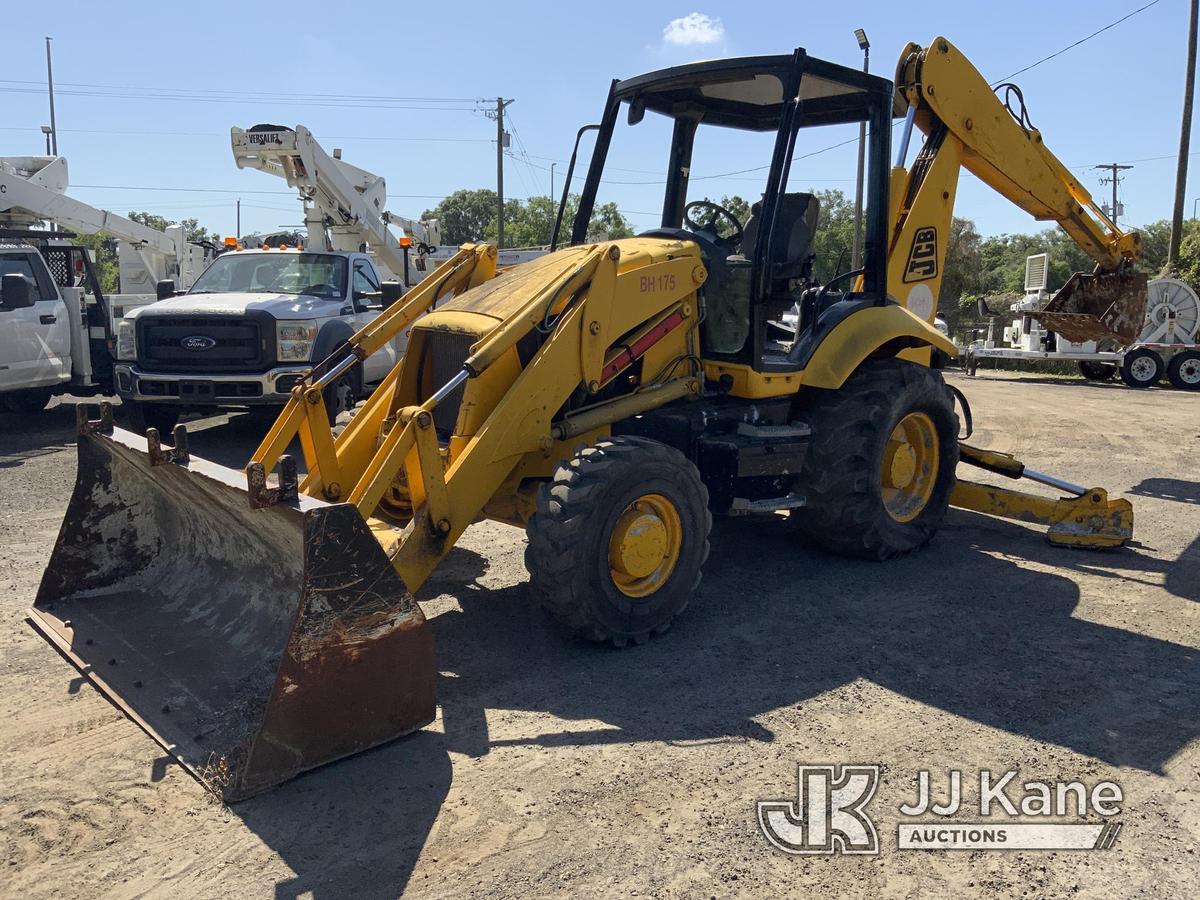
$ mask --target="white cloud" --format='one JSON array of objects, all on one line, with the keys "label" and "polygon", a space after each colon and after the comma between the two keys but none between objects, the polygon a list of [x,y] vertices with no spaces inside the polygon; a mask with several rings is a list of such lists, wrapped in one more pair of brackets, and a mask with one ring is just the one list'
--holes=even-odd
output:
[{"label": "white cloud", "polygon": [[663,39],[665,43],[680,46],[716,44],[724,38],[724,26],[719,18],[713,18],[698,12],[693,12],[685,16],[671,20],[663,30]]}]

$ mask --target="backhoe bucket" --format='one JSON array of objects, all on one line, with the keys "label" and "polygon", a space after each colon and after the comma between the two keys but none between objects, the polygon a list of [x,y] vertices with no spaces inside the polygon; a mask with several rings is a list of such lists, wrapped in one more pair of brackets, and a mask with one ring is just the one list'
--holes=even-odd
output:
[{"label": "backhoe bucket", "polygon": [[1123,271],[1091,274],[1075,272],[1042,311],[1030,314],[1048,329],[1075,343],[1112,340],[1123,346],[1134,342],[1143,331],[1147,294],[1147,274],[1138,272]]},{"label": "backhoe bucket", "polygon": [[112,427],[110,409],[98,423],[81,416],[77,484],[30,616],[30,622],[94,684],[212,791],[229,802],[266,790],[305,770],[388,741],[428,724],[435,716],[433,643],[426,619],[355,508],[306,498],[250,509],[244,473],[186,456],[186,434],[177,434],[175,448],[160,448],[153,432],[148,439]]}]

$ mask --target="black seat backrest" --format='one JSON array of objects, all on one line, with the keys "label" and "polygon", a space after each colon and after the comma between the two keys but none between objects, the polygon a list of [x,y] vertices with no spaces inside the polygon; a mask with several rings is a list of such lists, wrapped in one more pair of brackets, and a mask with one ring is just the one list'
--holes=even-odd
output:
[{"label": "black seat backrest", "polygon": [[[775,231],[778,238],[771,244],[771,257],[768,261],[773,279],[786,279],[800,277],[807,264],[819,216],[819,201],[814,195],[807,193],[787,193],[780,195],[777,210]],[[759,236],[764,226],[762,219],[762,200],[752,204],[750,216],[744,227],[742,242],[742,253],[748,260],[753,258],[758,240],[767,238],[765,234]]]}]

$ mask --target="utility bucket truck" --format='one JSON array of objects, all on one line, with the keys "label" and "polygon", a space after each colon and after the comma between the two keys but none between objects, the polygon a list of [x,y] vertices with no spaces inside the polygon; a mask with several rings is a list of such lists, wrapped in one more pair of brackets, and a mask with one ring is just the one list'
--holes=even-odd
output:
[{"label": "utility bucket truck", "polygon": [[[345,353],[348,339],[404,294],[405,286],[395,279],[416,273],[416,263],[438,239],[437,222],[419,223],[393,217],[384,210],[385,180],[326,153],[305,127],[259,126],[231,129],[231,148],[236,165],[281,177],[298,190],[304,209],[306,239],[302,248],[280,245],[249,249],[238,245],[215,261],[186,293],[165,287],[161,301],[132,312],[118,328],[116,387],[137,428],[170,432],[183,411],[228,408],[281,408],[313,364],[334,353]],[[404,350],[404,336],[397,335],[365,364],[346,371],[324,390],[322,408],[332,421],[382,381]],[[389,221],[402,225],[409,233],[399,240],[389,230]]]},{"label": "utility bucket truck", "polygon": [[[77,487],[30,616],[37,628],[210,788],[229,801],[254,794],[307,769],[421,728],[435,715],[432,630],[414,596],[470,525],[484,517],[527,529],[530,592],[570,633],[620,647],[662,636],[696,596],[708,553],[713,515],[789,515],[798,530],[833,552],[876,562],[917,551],[934,538],[950,505],[1040,525],[1055,545],[1119,547],[1133,536],[1130,502],[1029,468],[1014,458],[961,442],[956,397],[931,362],[957,349],[933,324],[960,169],[965,166],[1030,213],[1081,222],[1073,233],[1104,258],[1093,285],[1124,274],[1137,254],[1137,239],[1087,215],[1038,136],[1004,106],[961,52],[942,37],[903,50],[896,82],[795,52],[678,66],[610,84],[574,223],[561,250],[500,272],[494,246],[469,244],[297,382],[278,420],[240,472],[191,457],[185,443],[113,428],[109,410],[81,419]],[[813,277],[819,199],[808,191],[799,145],[829,143],[821,128],[868,123],[864,266],[820,283]],[[652,117],[670,139],[660,226],[632,239],[585,241],[612,144]],[[687,200],[693,144],[734,139],[748,131],[769,143],[761,198],[746,221],[707,200]],[[320,407],[323,390],[369,362],[410,328],[408,349],[343,431],[335,435]],[[1046,486],[1030,493],[959,477],[960,463]],[[800,316],[791,339],[777,340],[766,325],[799,302]],[[896,166],[890,167],[893,114],[903,116]],[[303,477],[286,450],[297,437],[306,457]],[[918,128],[926,140],[910,169],[906,149]]]},{"label": "utility bucket truck", "polygon": [[[159,282],[189,288],[212,254],[212,249],[187,242],[181,225],[160,231],[67,196],[67,159],[60,157],[0,157],[0,273],[9,279],[10,300],[0,302],[0,407],[23,412],[42,409],[53,395],[63,393],[82,395],[114,392],[113,355],[116,331],[126,311],[155,301]],[[87,250],[71,242],[75,233],[102,234],[117,240],[121,294],[104,294]],[[15,278],[23,278],[27,287],[15,286]]]}]

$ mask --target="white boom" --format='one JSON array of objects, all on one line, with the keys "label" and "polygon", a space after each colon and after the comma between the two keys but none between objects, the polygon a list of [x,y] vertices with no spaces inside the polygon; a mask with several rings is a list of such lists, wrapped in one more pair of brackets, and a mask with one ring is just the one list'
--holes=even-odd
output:
[{"label": "white boom", "polygon": [[247,130],[231,128],[232,151],[238,168],[254,168],[284,178],[290,186],[299,190],[304,205],[308,247],[328,251],[359,251],[365,244],[392,277],[400,279],[405,271],[404,250],[387,225],[394,224],[403,229],[407,235],[424,246],[417,248],[421,254],[440,243],[440,232],[437,221],[419,222],[391,214],[385,210],[386,186],[384,178],[343,161],[337,149],[331,157],[305,126],[298,125],[293,129],[281,126],[257,125]]},{"label": "white boom", "polygon": [[181,290],[190,287],[208,262],[208,255],[203,248],[187,242],[182,226],[171,226],[164,232],[66,196],[68,181],[67,159],[63,157],[0,157],[0,228],[36,228],[45,221],[82,234],[102,233],[117,239],[121,269],[121,292],[154,294],[157,280],[172,279]]}]

